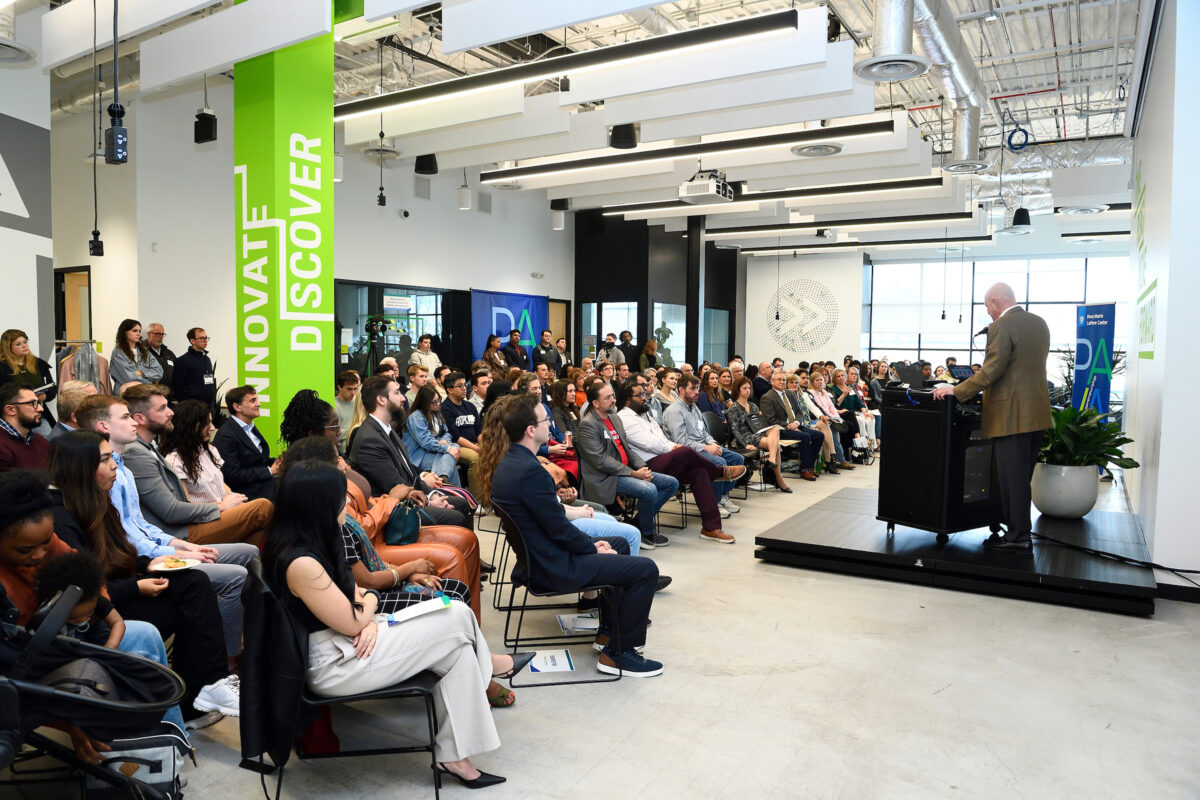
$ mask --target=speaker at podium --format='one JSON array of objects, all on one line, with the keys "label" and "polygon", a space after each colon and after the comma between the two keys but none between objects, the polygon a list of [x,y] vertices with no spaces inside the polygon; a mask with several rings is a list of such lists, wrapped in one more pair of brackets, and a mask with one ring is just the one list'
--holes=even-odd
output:
[{"label": "speaker at podium", "polygon": [[998,532],[1001,517],[997,484],[993,473],[992,442],[981,435],[981,413],[978,404],[959,405],[951,396],[935,402],[931,390],[892,385],[884,389],[882,415],[886,451],[880,463],[877,519],[888,523],[888,532],[893,533],[896,525],[935,532],[939,542],[946,542],[948,534],[985,527]]}]

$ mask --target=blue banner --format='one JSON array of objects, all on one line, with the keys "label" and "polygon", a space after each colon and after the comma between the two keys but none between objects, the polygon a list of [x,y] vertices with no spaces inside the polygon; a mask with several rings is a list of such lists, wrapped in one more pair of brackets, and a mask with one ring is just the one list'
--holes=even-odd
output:
[{"label": "blue banner", "polygon": [[541,331],[548,328],[548,296],[538,296],[477,290],[471,289],[473,352],[476,359],[481,358],[489,335],[494,334],[501,338],[501,347],[508,344],[510,330],[517,329],[520,333],[520,344],[528,350],[540,342]]},{"label": "blue banner", "polygon": [[1115,304],[1077,305],[1077,335],[1072,403],[1078,409],[1094,408],[1102,415],[1108,414],[1112,371],[1112,357],[1114,342]]}]

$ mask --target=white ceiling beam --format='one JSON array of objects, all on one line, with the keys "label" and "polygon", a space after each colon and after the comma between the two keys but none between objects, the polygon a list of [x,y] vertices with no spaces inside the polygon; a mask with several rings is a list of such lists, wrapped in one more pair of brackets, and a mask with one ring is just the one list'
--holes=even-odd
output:
[{"label": "white ceiling beam", "polygon": [[[384,113],[382,129],[386,136],[400,137],[480,123],[486,121],[508,118],[519,120],[526,108],[523,87],[516,86],[504,86],[467,96],[452,96],[438,102],[406,105]],[[352,143],[378,139],[381,128],[379,115],[366,115],[348,119],[344,122],[346,142]],[[436,149],[421,152],[440,152]]]},{"label": "white ceiling beam", "polygon": [[427,0],[364,0],[364,11],[363,18],[369,21],[375,21],[402,13],[412,11],[428,4]]},{"label": "white ceiling beam", "polygon": [[[93,23],[92,4],[84,2],[67,3],[47,12],[42,19],[42,31],[41,66],[47,71],[91,52],[93,45]],[[217,5],[221,0],[123,0],[118,7],[118,38],[122,40],[132,37],[210,6]],[[114,0],[96,0],[96,46],[100,49],[111,47],[112,40]]]},{"label": "white ceiling beam", "polygon": [[520,141],[501,142],[478,148],[446,153],[446,163],[467,166],[496,163],[511,160],[519,161],[576,152],[607,148],[607,130],[599,114],[592,112],[568,115],[570,133]]},{"label": "white ceiling beam", "polygon": [[201,75],[228,69],[238,62],[332,32],[332,0],[249,0],[218,13],[147,40],[141,46],[140,87],[144,93],[184,83]]},{"label": "white ceiling beam", "polygon": [[[444,154],[452,151],[473,149],[490,145],[496,142],[517,141],[569,134],[571,115],[562,112],[552,94],[523,98],[523,113],[515,117],[507,117],[406,135],[390,128],[385,114],[384,126],[385,136],[397,136],[396,145],[407,154],[432,153]],[[351,144],[377,141],[378,121],[372,126],[355,126],[355,138],[350,139],[350,125],[347,121],[347,142]],[[376,129],[373,133],[368,130],[372,127]]]},{"label": "white ceiling beam", "polygon": [[651,0],[557,0],[553,2],[546,0],[462,0],[454,3],[443,3],[443,53],[452,53],[509,40],[655,5]]}]

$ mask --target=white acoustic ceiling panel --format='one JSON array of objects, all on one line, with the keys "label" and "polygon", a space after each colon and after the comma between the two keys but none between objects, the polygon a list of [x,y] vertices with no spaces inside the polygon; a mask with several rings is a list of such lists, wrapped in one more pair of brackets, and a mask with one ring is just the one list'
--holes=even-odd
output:
[{"label": "white acoustic ceiling panel", "polygon": [[[435,103],[419,103],[406,105],[383,114],[383,129],[386,136],[404,136],[522,114],[525,109],[524,87],[517,85],[499,87],[467,96],[452,96]],[[348,143],[377,139],[380,129],[380,115],[370,114],[345,120],[345,136]]]},{"label": "white acoustic ceiling panel", "polygon": [[[516,141],[569,133],[571,118],[569,114],[563,113],[552,95],[540,95],[524,99],[524,113],[515,117],[507,117],[471,124],[407,135],[390,128],[387,114],[383,124],[385,135],[400,137],[395,144],[406,154],[438,153],[440,161],[442,155],[450,151],[478,148],[497,142]],[[356,134],[366,134],[365,139],[349,139],[353,120],[346,123],[347,143],[377,139],[378,119],[371,125],[353,125]],[[368,133],[371,127],[376,129],[376,133]]]},{"label": "white acoustic ceiling panel", "polygon": [[364,0],[364,12],[363,17],[368,21],[375,21],[387,17],[414,10],[429,4],[426,0]]},{"label": "white acoustic ceiling panel", "polygon": [[[446,153],[444,161],[447,165],[468,166],[497,163],[501,161],[517,161],[606,148],[608,132],[600,115],[593,112],[569,115],[569,133],[518,141],[499,142],[481,147]],[[444,162],[439,154],[439,164]]]},{"label": "white acoustic ceiling panel", "polygon": [[204,74],[228,69],[238,62],[332,32],[332,0],[249,0],[211,16],[147,40],[141,46],[141,91],[147,92],[177,85]]},{"label": "white acoustic ceiling panel", "polygon": [[[452,53],[534,34],[654,5],[656,3],[646,0],[459,0],[443,3],[443,52]],[[367,17],[376,12],[372,6],[409,5],[398,1],[367,0]]]},{"label": "white acoustic ceiling panel", "polygon": [[[93,45],[93,24],[95,20],[97,48],[111,47],[112,43],[114,0],[96,0],[94,18],[92,3],[78,1],[64,4],[46,13],[42,19],[42,37],[41,64],[46,71],[90,53]],[[118,6],[118,39],[126,39],[210,6],[217,5],[221,0],[122,0]]]},{"label": "white acoustic ceiling panel", "polygon": [[821,64],[778,71],[765,75],[744,76],[665,92],[658,92],[618,98],[605,103],[604,113],[609,125],[660,119],[683,115],[787,101],[851,90],[854,84],[852,42],[827,45],[825,62]]},{"label": "white acoustic ceiling panel", "polygon": [[735,41],[719,46],[687,49],[678,53],[668,53],[571,75],[570,90],[561,93],[560,101],[564,106],[699,84],[741,76],[793,68],[825,62],[826,12],[822,7],[799,12],[799,28],[762,40]]}]

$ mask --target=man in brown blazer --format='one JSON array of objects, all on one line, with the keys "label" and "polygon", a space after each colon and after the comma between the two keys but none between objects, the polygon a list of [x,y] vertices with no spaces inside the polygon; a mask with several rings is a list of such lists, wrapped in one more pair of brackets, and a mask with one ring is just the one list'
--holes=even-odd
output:
[{"label": "man in brown blazer", "polygon": [[1049,330],[1044,320],[1018,306],[1011,286],[998,282],[987,290],[984,300],[986,309],[993,322],[989,327],[984,364],[975,375],[955,386],[941,386],[934,390],[935,400],[952,395],[961,403],[983,390],[982,434],[993,440],[994,462],[1002,512],[1008,531],[1002,536],[994,535],[984,542],[986,548],[1022,552],[1032,552],[1030,507],[1031,499],[1030,483],[1045,429],[1051,426],[1050,402],[1047,388],[1046,365],[1049,347]]}]

